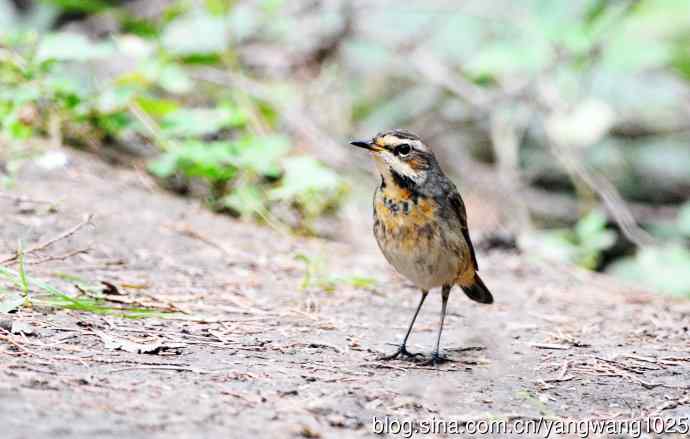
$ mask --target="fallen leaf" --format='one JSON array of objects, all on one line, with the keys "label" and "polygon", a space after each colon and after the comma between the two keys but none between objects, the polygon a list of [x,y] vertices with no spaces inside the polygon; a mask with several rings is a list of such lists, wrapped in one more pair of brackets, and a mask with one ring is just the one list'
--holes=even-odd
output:
[{"label": "fallen leaf", "polygon": [[19,334],[21,333],[28,336],[35,334],[34,327],[29,323],[25,321],[19,320],[15,320],[12,322],[11,331],[9,331],[13,334]]},{"label": "fallen leaf", "polygon": [[103,341],[106,349],[111,350],[121,350],[127,352],[139,354],[158,354],[165,351],[178,350],[187,346],[179,343],[164,343],[160,342],[148,343],[141,343],[115,337],[102,333],[95,332]]},{"label": "fallen leaf", "polygon": [[0,313],[8,313],[12,312],[16,310],[24,303],[24,299],[20,293],[5,292],[0,294]]}]

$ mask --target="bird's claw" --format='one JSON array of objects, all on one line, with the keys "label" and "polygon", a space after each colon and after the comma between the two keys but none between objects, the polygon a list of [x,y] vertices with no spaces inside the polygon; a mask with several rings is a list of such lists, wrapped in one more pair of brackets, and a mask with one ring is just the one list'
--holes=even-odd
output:
[{"label": "bird's claw", "polygon": [[400,358],[404,360],[413,360],[417,357],[423,357],[423,354],[419,353],[412,353],[407,350],[405,345],[401,345],[398,350],[394,353],[390,355],[386,355],[379,358],[380,361],[387,361],[396,359]]},{"label": "bird's claw", "polygon": [[420,363],[421,366],[430,366],[435,367],[446,362],[452,361],[452,360],[445,356],[441,356],[438,352],[434,352],[429,360],[423,361],[425,362]]}]

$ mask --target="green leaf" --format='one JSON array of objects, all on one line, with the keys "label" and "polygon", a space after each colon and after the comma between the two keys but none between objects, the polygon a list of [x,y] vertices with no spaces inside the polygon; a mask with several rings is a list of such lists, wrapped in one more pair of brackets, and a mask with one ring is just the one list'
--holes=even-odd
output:
[{"label": "green leaf", "polygon": [[160,157],[159,157],[148,164],[148,170],[154,175],[160,178],[166,178],[174,175],[178,170],[178,154],[174,151],[163,153]]},{"label": "green leaf", "polygon": [[270,199],[276,199],[287,200],[292,199],[299,195],[307,193],[311,191],[320,191],[337,190],[341,183],[337,174],[311,157],[301,156],[286,159],[283,165],[285,173],[279,187],[270,192]]},{"label": "green leaf", "polygon": [[300,156],[285,159],[283,163],[284,173],[279,185],[269,192],[269,199],[291,202],[297,205],[307,220],[314,218],[322,213],[331,206],[336,204],[341,196],[345,193],[346,187],[338,175],[332,170],[324,166],[312,157]]},{"label": "green leaf", "polygon": [[112,113],[126,109],[136,96],[138,92],[138,87],[116,85],[116,86],[105,89],[96,99],[96,108],[99,113],[106,114]]},{"label": "green leaf", "polygon": [[42,0],[52,4],[64,10],[91,13],[99,12],[112,7],[113,6],[104,0]]},{"label": "green leaf", "polygon": [[175,94],[182,94],[190,92],[194,88],[194,83],[184,70],[178,65],[171,64],[164,66],[160,72],[160,75],[158,81],[161,87],[168,92]]},{"label": "green leaf", "polygon": [[87,61],[107,58],[112,55],[114,51],[113,46],[107,43],[92,43],[86,36],[79,34],[64,32],[47,34],[41,41],[38,47],[36,55],[36,60],[42,62],[50,60],[71,61]]},{"label": "green leaf", "polygon": [[573,229],[559,229],[536,232],[530,239],[537,251],[547,258],[559,260],[564,262],[573,263],[588,269],[593,270],[600,266],[601,252],[611,247],[615,243],[617,236],[615,232],[606,229],[606,216],[598,210],[593,210],[587,215],[580,219]]},{"label": "green leaf", "polygon": [[18,116],[17,111],[13,111],[9,116],[5,117],[2,121],[3,131],[10,137],[17,140],[24,140],[30,138],[33,134],[33,128],[30,126],[23,123]]},{"label": "green leaf", "polygon": [[159,177],[167,177],[179,171],[190,177],[202,177],[213,183],[223,182],[230,179],[236,174],[237,170],[233,163],[234,154],[231,144],[224,142],[213,142],[209,143],[197,142],[189,142],[181,146],[176,147],[165,153],[150,165],[149,170]]},{"label": "green leaf", "polygon": [[229,108],[207,108],[185,109],[183,108],[167,115],[163,119],[161,125],[162,130],[167,134],[174,137],[198,137],[213,134],[225,128],[230,128],[236,125],[238,121],[237,110],[233,110]]},{"label": "green leaf", "polygon": [[605,229],[607,220],[606,216],[601,212],[597,210],[593,210],[579,220],[575,227],[576,234],[579,240],[584,241],[588,239],[589,237],[594,236]]},{"label": "green leaf", "polygon": [[205,0],[205,5],[207,10],[211,13],[215,15],[223,15],[228,13],[233,7],[235,2],[234,1],[220,0]]},{"label": "green leaf", "polygon": [[261,175],[272,177],[278,177],[281,172],[279,162],[289,151],[291,147],[288,138],[281,136],[248,136],[232,144],[237,156],[232,160],[239,168],[247,168]]},{"label": "green leaf", "polygon": [[92,84],[88,82],[88,78],[83,75],[76,75],[63,69],[51,69],[44,79],[44,89],[50,90],[55,96],[69,96],[83,100],[89,98],[95,91]]},{"label": "green leaf", "polygon": [[229,34],[226,24],[223,19],[201,11],[195,11],[179,17],[170,22],[164,30],[162,37],[162,46],[173,54],[183,56],[224,52],[227,46]]},{"label": "green leaf", "polygon": [[239,213],[243,217],[250,217],[265,208],[265,198],[262,192],[254,185],[245,184],[234,188],[230,194],[222,198],[220,202],[224,206],[232,209]]},{"label": "green leaf", "polygon": [[615,244],[617,237],[616,233],[612,231],[608,230],[603,230],[594,234],[587,236],[587,238],[580,243],[582,248],[590,251],[597,252],[608,249]]},{"label": "green leaf", "polygon": [[182,67],[178,63],[167,62],[160,59],[155,59],[146,62],[139,68],[142,75],[148,83],[155,83],[159,85],[166,91],[175,94],[185,94],[193,89],[194,83]]},{"label": "green leaf", "polygon": [[151,21],[134,16],[128,15],[124,15],[120,20],[123,32],[147,38],[152,38],[158,36],[159,30],[157,23],[151,22]]},{"label": "green leaf", "polygon": [[122,111],[98,115],[96,121],[97,126],[103,129],[107,133],[117,138],[121,138],[121,136],[126,135],[127,131],[131,129],[135,129],[139,128],[136,122],[128,112]]},{"label": "green leaf", "polygon": [[168,99],[160,99],[141,96],[136,99],[137,103],[146,113],[155,118],[161,118],[180,109],[179,105],[176,101]]}]

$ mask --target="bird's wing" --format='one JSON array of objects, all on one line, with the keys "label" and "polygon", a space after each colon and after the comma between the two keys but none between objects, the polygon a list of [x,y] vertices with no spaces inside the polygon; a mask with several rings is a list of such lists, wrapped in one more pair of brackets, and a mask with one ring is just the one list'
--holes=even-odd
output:
[{"label": "bird's wing", "polygon": [[479,269],[473,245],[470,238],[467,222],[466,208],[462,199],[458,192],[453,191],[450,197],[451,205],[459,220],[463,235],[468,245],[471,257],[475,270]]}]

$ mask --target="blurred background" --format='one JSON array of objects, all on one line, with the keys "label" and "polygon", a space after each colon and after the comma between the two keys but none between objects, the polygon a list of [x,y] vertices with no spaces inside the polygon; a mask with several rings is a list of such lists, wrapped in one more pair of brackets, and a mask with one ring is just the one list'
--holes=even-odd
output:
[{"label": "blurred background", "polygon": [[473,235],[480,248],[520,249],[528,258],[545,257],[608,273],[654,291],[690,297],[690,4],[687,0],[461,1],[177,0],[0,0],[0,186],[12,187],[14,175],[27,160],[37,160],[45,167],[60,167],[65,160],[62,145],[91,151],[94,158],[140,169],[169,191],[205,200],[209,208],[284,231],[374,245],[370,234],[371,196],[376,180],[367,156],[348,147],[350,138],[368,138],[385,128],[407,128],[420,134],[433,148],[467,200]]}]

